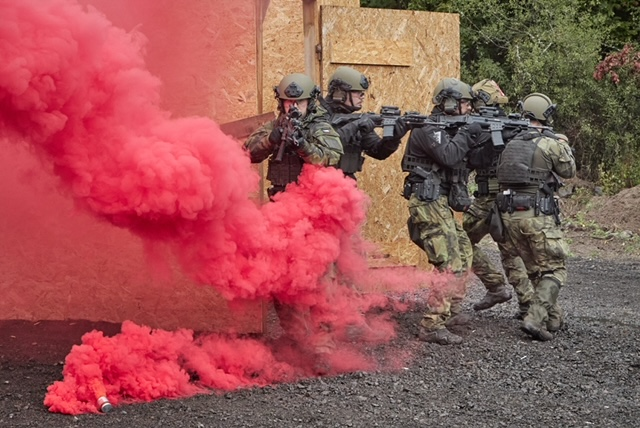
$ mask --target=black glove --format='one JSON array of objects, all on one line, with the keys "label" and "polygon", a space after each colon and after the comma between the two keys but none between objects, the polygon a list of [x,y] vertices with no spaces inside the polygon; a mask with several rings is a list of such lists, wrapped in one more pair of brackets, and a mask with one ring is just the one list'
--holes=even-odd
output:
[{"label": "black glove", "polygon": [[482,131],[482,128],[480,124],[476,122],[474,122],[470,124],[466,127],[468,133],[471,138],[475,139],[479,136]]},{"label": "black glove", "polygon": [[273,144],[274,145],[276,145],[280,143],[282,139],[282,129],[276,125],[270,134],[268,138],[269,142]]},{"label": "black glove", "polygon": [[401,139],[407,133],[408,129],[408,127],[405,121],[402,117],[401,117],[396,120],[396,122],[394,126],[394,138],[399,139]]},{"label": "black glove", "polygon": [[366,134],[371,133],[374,129],[375,125],[373,121],[369,117],[365,116],[363,116],[356,121],[356,125],[361,134]]},{"label": "black glove", "polygon": [[298,149],[302,147],[306,144],[306,141],[302,132],[300,128],[295,128],[295,129],[291,137],[291,142],[292,146],[296,149]]},{"label": "black glove", "polygon": [[470,124],[463,128],[468,137],[468,142],[469,148],[474,148],[478,147],[486,142],[486,140],[480,137],[482,133],[482,128],[480,124],[476,122]]}]

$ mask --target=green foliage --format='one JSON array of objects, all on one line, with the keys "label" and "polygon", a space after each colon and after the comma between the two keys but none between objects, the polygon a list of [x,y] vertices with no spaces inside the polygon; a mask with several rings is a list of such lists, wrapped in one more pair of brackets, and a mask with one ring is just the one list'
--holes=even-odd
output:
[{"label": "green foliage", "polygon": [[594,76],[599,88],[607,97],[599,99],[601,107],[595,112],[592,108],[591,118],[600,129],[593,126],[587,129],[587,136],[603,136],[604,145],[592,145],[592,156],[588,160],[590,165],[598,163],[599,177],[607,192],[614,193],[622,189],[640,184],[640,142],[637,137],[640,133],[640,102],[640,52],[631,45],[626,45],[623,49],[606,57],[596,68]]}]

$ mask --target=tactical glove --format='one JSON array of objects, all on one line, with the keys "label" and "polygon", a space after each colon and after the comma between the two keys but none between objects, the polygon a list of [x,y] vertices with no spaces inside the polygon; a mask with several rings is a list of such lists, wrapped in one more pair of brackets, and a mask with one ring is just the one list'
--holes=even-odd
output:
[{"label": "tactical glove", "polygon": [[282,128],[276,126],[272,131],[269,136],[268,139],[271,144],[276,145],[280,143],[282,139]]},{"label": "tactical glove", "polygon": [[405,121],[402,117],[401,117],[396,120],[396,122],[394,126],[394,138],[399,139],[401,139],[407,133],[408,129],[408,127]]},{"label": "tactical glove", "polygon": [[466,133],[468,137],[468,143],[470,148],[478,147],[487,141],[484,139],[480,138],[482,131],[482,126],[478,123],[475,122],[470,124],[465,128],[463,128]]},{"label": "tactical glove", "polygon": [[302,132],[299,128],[296,128],[291,136],[291,142],[292,146],[296,149],[298,149],[302,147],[306,144],[306,141],[304,136]]},{"label": "tactical glove", "polygon": [[362,133],[360,134],[366,134],[371,133],[374,129],[375,125],[373,121],[369,118],[370,117],[364,116],[360,118],[355,122],[358,130]]}]

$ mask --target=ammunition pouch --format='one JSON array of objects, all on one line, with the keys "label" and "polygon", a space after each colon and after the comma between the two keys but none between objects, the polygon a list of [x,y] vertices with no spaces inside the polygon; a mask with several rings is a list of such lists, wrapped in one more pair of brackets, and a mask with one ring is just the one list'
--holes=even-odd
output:
[{"label": "ammunition pouch", "polygon": [[474,200],[469,196],[468,189],[466,183],[453,183],[449,191],[448,200],[449,206],[455,211],[459,212],[463,212],[467,210]]},{"label": "ammunition pouch", "polygon": [[454,211],[463,212],[467,210],[473,201],[469,195],[467,183],[468,181],[469,169],[456,169],[451,171],[449,179],[450,187],[448,195],[448,204]]},{"label": "ammunition pouch", "polygon": [[288,184],[296,181],[302,170],[303,161],[296,153],[284,153],[284,154],[280,162],[270,159],[268,163],[268,169],[266,177],[274,187],[284,187]]},{"label": "ammunition pouch", "polygon": [[482,181],[478,181],[478,176],[476,176],[477,189],[474,193],[474,196],[477,197],[496,196],[499,191],[499,185],[496,179],[486,179]]}]

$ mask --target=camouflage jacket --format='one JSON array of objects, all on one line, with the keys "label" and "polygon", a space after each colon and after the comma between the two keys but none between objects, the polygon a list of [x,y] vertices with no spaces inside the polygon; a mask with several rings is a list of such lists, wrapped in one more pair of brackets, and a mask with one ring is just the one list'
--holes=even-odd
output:
[{"label": "camouflage jacket", "polygon": [[[326,110],[320,106],[316,106],[315,110],[309,113],[302,119],[301,128],[305,142],[300,148],[296,149],[289,147],[285,148],[285,153],[295,152],[305,163],[327,166],[337,166],[343,153],[343,149],[338,135],[331,125]],[[281,118],[281,117],[267,123],[252,133],[245,142],[244,147],[250,153],[251,163],[259,163],[272,156],[275,157],[278,147],[269,141],[269,135]]]}]

